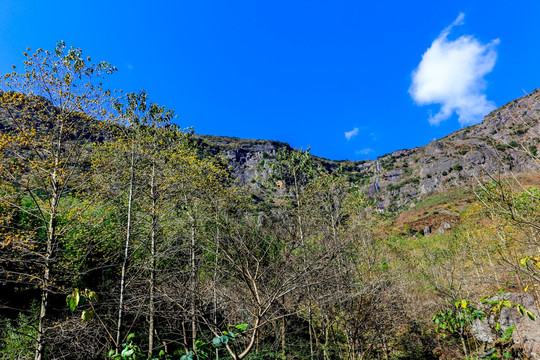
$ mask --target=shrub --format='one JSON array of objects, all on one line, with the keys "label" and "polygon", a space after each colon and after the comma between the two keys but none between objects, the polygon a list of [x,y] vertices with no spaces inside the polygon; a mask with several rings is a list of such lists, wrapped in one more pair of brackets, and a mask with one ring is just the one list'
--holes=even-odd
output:
[{"label": "shrub", "polygon": [[0,359],[14,359],[33,358],[34,340],[36,338],[37,332],[35,325],[35,321],[21,312],[16,321],[7,321],[5,332],[0,339]]}]

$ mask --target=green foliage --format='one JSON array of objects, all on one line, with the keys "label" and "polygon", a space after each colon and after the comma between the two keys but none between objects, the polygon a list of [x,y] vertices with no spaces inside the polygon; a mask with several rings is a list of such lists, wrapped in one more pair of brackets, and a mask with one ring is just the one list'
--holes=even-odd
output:
[{"label": "green foliage", "polygon": [[507,328],[506,328],[502,335],[501,339],[506,342],[511,340],[513,333],[515,329],[515,326],[511,326]]},{"label": "green foliage", "polygon": [[[7,321],[4,333],[0,337],[0,359],[32,359],[34,355],[35,340],[34,340],[37,334],[36,321],[30,315],[26,315],[21,311],[15,321]],[[37,314],[37,306],[33,307]]]},{"label": "green foliage", "polygon": [[455,302],[455,306],[456,310],[450,310],[446,312],[435,314],[432,320],[436,325],[435,331],[442,333],[443,338],[449,335],[461,336],[470,330],[470,329],[475,319],[484,319],[484,313],[480,310],[470,305],[466,299]]},{"label": "green foliage", "polygon": [[[95,292],[88,289],[81,291],[76,287],[71,294],[66,297],[66,302],[69,308],[73,312],[78,307],[83,305],[87,299],[90,304],[98,299],[97,295]],[[94,309],[84,309],[81,314],[81,318],[83,322],[87,323],[93,319],[94,313]]]},{"label": "green foliage", "polygon": [[520,144],[518,142],[514,141],[510,141],[508,144],[509,147],[515,148],[520,146]]},{"label": "green foliage", "polygon": [[536,157],[538,154],[537,146],[534,145],[530,145],[528,148],[528,149],[532,156]]},{"label": "green foliage", "polygon": [[[107,359],[114,360],[141,360],[145,359],[152,360],[173,360],[173,356],[169,354],[166,354],[164,350],[160,350],[157,356],[148,357],[148,355],[142,351],[140,347],[133,342],[137,334],[131,333],[126,337],[126,342],[122,344],[120,352],[116,353],[114,349],[110,350],[107,355]],[[201,360],[205,358],[198,358]]]}]

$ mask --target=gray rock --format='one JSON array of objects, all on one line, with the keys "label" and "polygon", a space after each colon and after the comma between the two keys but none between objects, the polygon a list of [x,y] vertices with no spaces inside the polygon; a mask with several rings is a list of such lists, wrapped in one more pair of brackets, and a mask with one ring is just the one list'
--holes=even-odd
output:
[{"label": "gray rock", "polygon": [[399,181],[403,173],[403,170],[390,170],[392,171],[387,171],[383,176],[385,180],[391,182],[391,183],[395,183]]},{"label": "gray rock", "polygon": [[[534,298],[531,294],[523,292],[511,293],[498,294],[486,300],[491,301],[511,301],[512,307],[503,307],[497,317],[493,314],[481,321],[477,319],[473,325],[473,334],[479,341],[487,343],[493,343],[497,337],[494,329],[497,322],[500,324],[500,328],[503,332],[511,326],[516,326],[511,339],[516,347],[522,348],[525,355],[528,359],[540,360],[540,317],[536,307]],[[521,305],[527,310],[531,311],[536,321],[531,320],[528,316],[521,316],[515,307],[516,303]],[[489,311],[490,305],[483,304],[479,307],[485,311]]]},{"label": "gray rock", "polygon": [[447,222],[443,222],[439,228],[438,230],[440,234],[444,234],[445,230],[447,230],[451,228],[451,224]]}]

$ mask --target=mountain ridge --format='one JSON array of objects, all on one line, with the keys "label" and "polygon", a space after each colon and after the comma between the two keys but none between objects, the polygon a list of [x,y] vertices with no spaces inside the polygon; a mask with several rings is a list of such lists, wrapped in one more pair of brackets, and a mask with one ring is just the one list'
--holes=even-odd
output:
[{"label": "mountain ridge", "polygon": [[[374,160],[349,161],[345,160],[332,160],[314,156],[315,160],[331,171],[340,167],[350,179],[359,183],[370,197],[378,201],[379,210],[399,211],[414,207],[427,196],[454,188],[470,186],[489,175],[506,173],[521,174],[536,170],[536,160],[540,138],[540,88],[531,93],[512,101],[496,109],[486,116],[481,123],[460,129],[425,145],[409,149],[400,149],[381,156]],[[284,148],[289,151],[295,151],[288,143],[272,140],[252,140],[209,135],[196,135],[197,140],[204,146],[211,148],[213,153],[222,153],[229,161],[240,184],[247,184],[257,177],[268,175],[268,168],[261,172],[261,164],[274,155],[279,149]]]}]

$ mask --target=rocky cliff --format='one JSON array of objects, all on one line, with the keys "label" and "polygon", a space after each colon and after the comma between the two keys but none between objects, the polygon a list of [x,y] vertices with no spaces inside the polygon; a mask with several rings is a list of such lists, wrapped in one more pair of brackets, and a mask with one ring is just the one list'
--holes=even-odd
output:
[{"label": "rocky cliff", "polygon": [[[405,210],[414,207],[416,203],[433,194],[455,188],[472,187],[485,177],[511,173],[520,174],[535,171],[538,164],[538,149],[540,145],[540,89],[531,94],[510,102],[486,116],[482,123],[461,129],[441,139],[435,140],[422,147],[394,151],[375,160],[353,162],[347,161],[341,162],[318,158],[315,160],[331,170],[341,166],[350,178],[363,186],[369,196],[377,200],[380,208],[393,211]],[[258,176],[266,176],[269,169],[260,166],[263,160],[271,158],[281,147],[293,151],[288,144],[274,141],[254,140],[209,136],[198,136],[199,140],[215,153],[220,152],[229,159],[240,184],[247,184]]]}]

